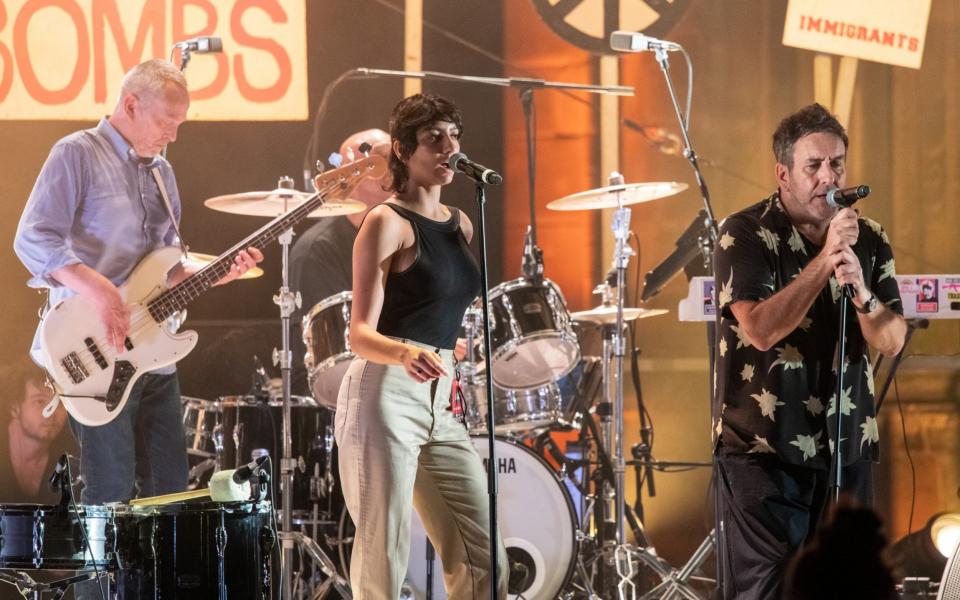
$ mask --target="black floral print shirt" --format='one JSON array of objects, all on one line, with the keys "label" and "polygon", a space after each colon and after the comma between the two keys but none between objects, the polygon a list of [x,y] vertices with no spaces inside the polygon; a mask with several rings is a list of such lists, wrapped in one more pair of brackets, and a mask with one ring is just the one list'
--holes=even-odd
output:
[{"label": "black floral print shirt", "polygon": [[[836,380],[836,357],[841,289],[833,276],[816,299],[798,328],[764,352],[750,345],[729,308],[739,300],[762,301],[788,285],[821,250],[795,229],[777,194],[730,216],[721,223],[715,257],[715,267],[718,310],[716,391],[718,420],[715,424],[716,444],[723,453],[771,453],[786,463],[828,470],[835,440]],[[844,367],[844,388],[841,399],[844,464],[878,459],[879,436],[874,406],[874,379],[868,351],[851,301],[847,322],[848,326]],[[881,303],[902,314],[892,252],[887,235],[877,222],[860,217],[858,243],[852,248],[861,262],[865,282]]]}]

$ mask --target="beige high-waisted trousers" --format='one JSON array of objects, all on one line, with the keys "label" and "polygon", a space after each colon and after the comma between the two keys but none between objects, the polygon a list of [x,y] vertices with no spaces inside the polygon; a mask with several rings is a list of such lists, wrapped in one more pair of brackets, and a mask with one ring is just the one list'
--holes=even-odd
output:
[{"label": "beige high-waisted trousers", "polygon": [[[445,586],[450,600],[484,600],[490,597],[487,479],[483,465],[463,425],[454,418],[449,403],[454,370],[452,350],[438,351],[451,375],[433,382],[419,383],[410,378],[401,365],[382,365],[358,358],[351,363],[340,389],[335,420],[335,435],[339,450],[339,469],[346,505],[356,527],[350,570],[354,600],[397,600],[406,571],[409,553],[411,504],[416,509],[443,564]],[[508,568],[506,554],[501,541],[499,552],[498,598],[506,598]],[[432,347],[404,340],[435,351]]]}]

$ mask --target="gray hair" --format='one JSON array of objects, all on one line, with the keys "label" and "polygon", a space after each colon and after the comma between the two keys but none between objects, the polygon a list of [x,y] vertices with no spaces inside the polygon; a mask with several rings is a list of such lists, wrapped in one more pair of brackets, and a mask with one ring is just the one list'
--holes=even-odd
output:
[{"label": "gray hair", "polygon": [[174,84],[186,91],[187,83],[183,73],[170,62],[162,59],[151,59],[137,65],[128,71],[122,79],[118,103],[126,94],[133,94],[144,99],[152,99],[161,97],[167,82]]}]

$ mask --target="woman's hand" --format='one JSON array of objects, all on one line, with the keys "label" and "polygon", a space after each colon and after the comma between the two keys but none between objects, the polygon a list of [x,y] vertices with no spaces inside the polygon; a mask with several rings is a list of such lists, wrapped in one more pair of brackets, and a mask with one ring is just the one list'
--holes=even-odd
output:
[{"label": "woman's hand", "polygon": [[405,351],[402,356],[401,361],[408,375],[416,381],[421,383],[433,380],[448,375],[448,370],[439,355],[426,349],[410,344],[405,344]]}]

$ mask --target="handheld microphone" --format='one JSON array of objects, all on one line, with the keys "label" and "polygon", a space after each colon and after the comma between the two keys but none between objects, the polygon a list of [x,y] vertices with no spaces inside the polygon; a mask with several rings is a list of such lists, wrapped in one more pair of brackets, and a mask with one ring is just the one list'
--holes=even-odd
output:
[{"label": "handheld microphone", "polygon": [[222,52],[222,41],[220,37],[202,36],[175,43],[174,47],[200,54],[209,53],[217,53]]},{"label": "handheld microphone", "polygon": [[258,457],[249,463],[236,469],[232,476],[232,479],[234,483],[240,484],[249,480],[257,470],[259,470],[269,457],[269,455],[264,455]]},{"label": "handheld microphone", "polygon": [[492,185],[499,185],[504,181],[500,174],[478,163],[471,161],[464,153],[454,153],[449,160],[449,165],[452,170],[461,172],[477,182]]},{"label": "handheld microphone", "polygon": [[834,187],[829,190],[826,195],[826,203],[833,208],[848,208],[857,202],[857,200],[867,197],[871,191],[869,186],[865,185],[858,186],[839,189]]},{"label": "handheld microphone", "polygon": [[681,50],[681,46],[675,43],[651,37],[638,32],[618,31],[613,31],[610,36],[610,43],[611,49],[622,52],[666,51],[677,51]]}]

